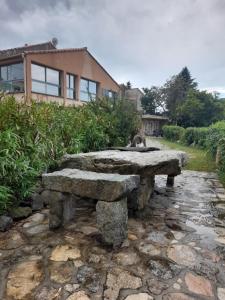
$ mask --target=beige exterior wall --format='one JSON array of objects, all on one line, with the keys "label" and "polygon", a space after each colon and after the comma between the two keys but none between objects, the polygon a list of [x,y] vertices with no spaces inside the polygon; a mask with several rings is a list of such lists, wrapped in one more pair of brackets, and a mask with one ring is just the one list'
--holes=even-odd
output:
[{"label": "beige exterior wall", "polygon": [[[70,50],[51,52],[46,53],[37,51],[37,53],[29,53],[15,57],[8,58],[0,61],[0,65],[4,65],[9,64],[23,62],[24,64],[24,93],[14,94],[18,101],[25,101],[29,103],[31,99],[37,101],[56,102],[62,105],[70,106],[73,105],[83,105],[85,102],[80,101],[79,97],[80,93],[80,79],[82,78],[94,81],[97,83],[97,97],[102,97],[102,93],[103,89],[109,90],[119,94],[120,90],[120,87],[100,64],[95,59],[88,51],[84,49],[70,51]],[[59,97],[42,94],[34,93],[32,91],[31,66],[32,62],[41,65],[60,71],[61,77],[61,96]],[[66,96],[66,75],[67,73],[75,75],[75,83],[76,99],[68,99]]]},{"label": "beige exterior wall", "polygon": [[[78,105],[82,103],[79,98],[80,88],[80,79],[82,78],[91,80],[97,82],[97,96],[100,97],[102,96],[102,89],[106,89],[119,93],[119,86],[111,77],[96,61],[86,50],[80,50],[78,51],[70,51],[47,53],[37,53],[27,54],[25,58],[26,72],[26,87],[27,99],[31,99],[30,98],[35,95],[32,93],[31,70],[31,66],[32,62],[38,64],[46,66],[57,70],[61,72],[62,93],[61,97],[50,97],[45,95],[42,97],[38,97],[41,99],[47,98],[47,100],[51,101],[54,99],[54,101],[61,103],[62,99],[63,99],[65,105],[73,105],[76,101]],[[75,85],[76,89],[76,100],[71,100],[66,98],[66,73],[72,74],[76,76],[76,81]]]}]

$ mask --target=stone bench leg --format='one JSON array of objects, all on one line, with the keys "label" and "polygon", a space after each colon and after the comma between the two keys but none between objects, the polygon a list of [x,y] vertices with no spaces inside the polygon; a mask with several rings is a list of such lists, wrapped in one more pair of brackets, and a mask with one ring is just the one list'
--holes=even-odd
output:
[{"label": "stone bench leg", "polygon": [[50,205],[49,222],[49,228],[51,229],[55,229],[61,227],[63,224],[63,197],[62,193],[53,191],[49,191],[49,201]]},{"label": "stone bench leg", "polygon": [[73,198],[73,195],[67,194],[63,194],[60,192],[53,191],[49,191],[50,210],[49,219],[49,228],[51,229],[55,229],[60,227],[68,223],[74,218],[75,210],[75,202]]},{"label": "stone bench leg", "polygon": [[108,244],[115,246],[121,245],[123,241],[127,238],[127,224],[128,216],[127,201],[127,197],[115,202],[98,201],[96,206],[97,218],[97,224],[104,241]]},{"label": "stone bench leg", "polygon": [[139,190],[138,195],[138,210],[143,209],[147,204],[154,191],[154,188],[155,180],[154,176],[150,176],[148,177],[141,177]]},{"label": "stone bench leg", "polygon": [[173,187],[174,186],[175,176],[173,175],[168,175],[167,178],[167,184],[166,182],[167,187]]},{"label": "stone bench leg", "polygon": [[147,177],[141,177],[139,189],[132,191],[130,195],[128,197],[128,208],[132,210],[140,210],[144,208],[147,204],[154,191],[155,178],[154,176],[151,176]]}]

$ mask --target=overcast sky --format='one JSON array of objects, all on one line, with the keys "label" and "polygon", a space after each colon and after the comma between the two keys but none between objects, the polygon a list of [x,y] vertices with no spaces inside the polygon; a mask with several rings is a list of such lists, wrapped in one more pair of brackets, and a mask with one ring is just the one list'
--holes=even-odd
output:
[{"label": "overcast sky", "polygon": [[58,48],[80,47],[87,46],[89,50],[119,83],[130,81],[134,87],[150,87],[154,85],[163,85],[168,78],[180,71],[182,67],[187,66],[198,83],[200,88],[219,91],[225,93],[225,0],[60,0],[0,0],[0,49],[22,46],[22,45],[47,41],[56,36],[59,41]]}]

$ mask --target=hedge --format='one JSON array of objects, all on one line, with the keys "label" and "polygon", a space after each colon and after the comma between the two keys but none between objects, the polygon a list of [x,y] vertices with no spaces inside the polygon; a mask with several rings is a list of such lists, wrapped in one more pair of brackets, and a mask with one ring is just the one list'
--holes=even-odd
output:
[{"label": "hedge", "polygon": [[167,139],[173,141],[180,141],[184,133],[185,129],[183,127],[177,126],[171,126],[173,125],[169,126],[167,125],[163,127],[163,136]]},{"label": "hedge", "polygon": [[12,97],[0,95],[0,213],[7,209],[11,205],[17,206],[26,199],[28,199],[38,178],[44,171],[55,168],[58,162],[65,153],[73,153],[93,151],[102,149],[113,146],[126,146],[131,136],[136,133],[140,125],[139,116],[135,112],[133,106],[126,101],[120,100],[112,101],[108,99],[97,100],[89,103],[81,107],[63,107],[55,104],[41,103],[33,103],[29,106],[25,104],[19,103]]},{"label": "hedge", "polygon": [[163,127],[163,134],[165,138],[171,141],[176,142],[178,141],[185,145],[191,146],[190,145],[199,147],[205,149],[216,159],[216,154],[219,145],[220,148],[220,161],[218,165],[218,172],[224,183],[225,181],[225,121],[220,121],[215,123],[208,127],[200,128],[191,127],[185,129],[181,127],[177,126],[167,126],[169,125]]}]

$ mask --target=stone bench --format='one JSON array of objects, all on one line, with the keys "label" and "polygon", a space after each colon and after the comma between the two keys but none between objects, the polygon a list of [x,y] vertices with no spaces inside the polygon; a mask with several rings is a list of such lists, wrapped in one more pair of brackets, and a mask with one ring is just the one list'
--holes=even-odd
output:
[{"label": "stone bench", "polygon": [[52,229],[58,228],[64,224],[74,219],[74,216],[76,208],[76,200],[82,198],[82,200],[94,199],[98,201],[96,205],[97,219],[97,224],[104,240],[107,244],[120,245],[127,236],[127,220],[128,216],[127,201],[127,195],[139,187],[140,179],[138,175],[125,175],[113,174],[97,173],[89,171],[84,171],[76,169],[65,169],[55,172],[42,175],[43,188],[49,192],[50,208],[50,212],[49,227]]},{"label": "stone bench", "polygon": [[181,151],[167,150],[153,151],[147,152],[130,151],[109,150],[94,152],[75,154],[68,154],[64,156],[61,162],[60,169],[71,168],[103,173],[114,173],[126,175],[131,174],[140,176],[140,185],[137,192],[132,193],[131,198],[129,195],[129,208],[136,210],[144,209],[153,193],[154,189],[155,175],[168,175],[167,184],[169,186],[173,186],[174,182],[174,177],[181,173],[181,167],[186,164],[187,157],[185,153]]}]

